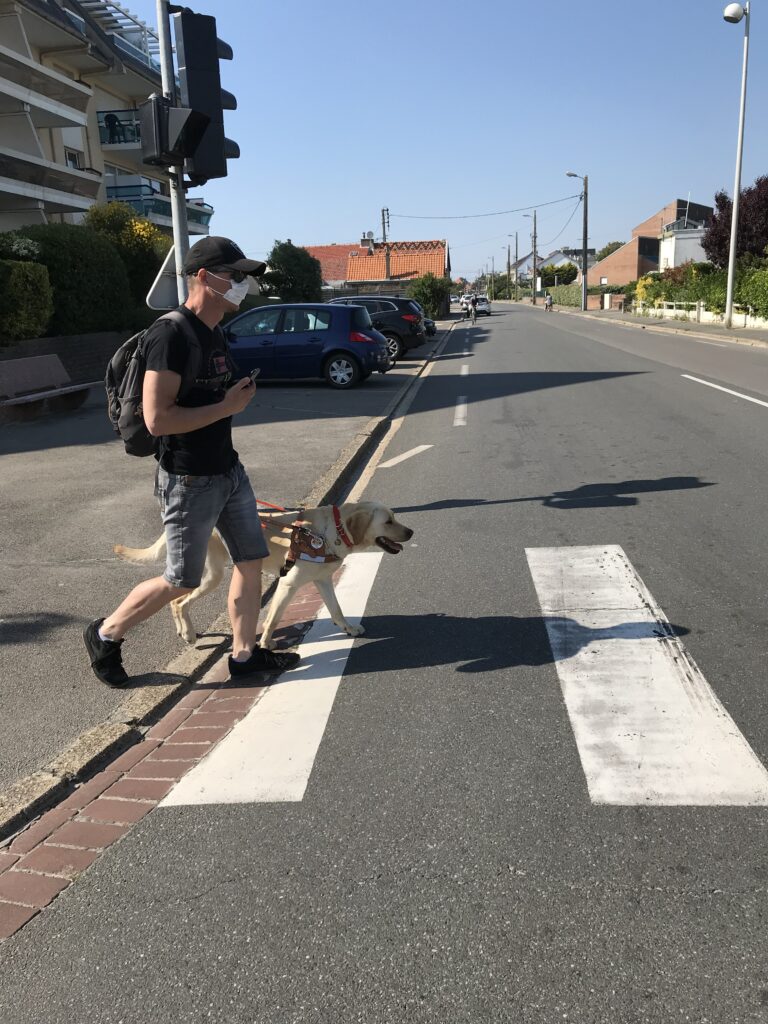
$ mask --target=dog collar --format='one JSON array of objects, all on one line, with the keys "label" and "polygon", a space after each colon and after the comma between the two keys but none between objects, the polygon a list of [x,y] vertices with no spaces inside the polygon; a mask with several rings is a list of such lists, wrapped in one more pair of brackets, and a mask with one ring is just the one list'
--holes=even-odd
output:
[{"label": "dog collar", "polygon": [[339,537],[347,548],[353,548],[353,543],[346,532],[342,523],[340,513],[337,506],[333,505],[332,508],[335,526]]}]

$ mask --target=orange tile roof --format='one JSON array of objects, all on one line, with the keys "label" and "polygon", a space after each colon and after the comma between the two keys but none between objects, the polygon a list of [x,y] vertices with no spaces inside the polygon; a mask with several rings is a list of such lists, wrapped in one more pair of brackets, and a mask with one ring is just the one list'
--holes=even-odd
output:
[{"label": "orange tile roof", "polygon": [[307,246],[303,247],[315,258],[319,260],[322,270],[323,282],[340,281],[346,280],[347,272],[347,262],[350,252],[357,251],[362,257],[368,250],[353,243],[342,243],[329,245]]},{"label": "orange tile roof", "polygon": [[[438,277],[443,277],[446,267],[445,249],[429,251],[408,249],[403,251],[402,246],[414,243],[393,243],[390,252],[390,271],[389,278],[395,280],[409,280],[431,273]],[[386,258],[382,248],[378,244],[373,255],[350,256],[347,262],[346,277],[347,281],[373,281],[386,280]]]}]

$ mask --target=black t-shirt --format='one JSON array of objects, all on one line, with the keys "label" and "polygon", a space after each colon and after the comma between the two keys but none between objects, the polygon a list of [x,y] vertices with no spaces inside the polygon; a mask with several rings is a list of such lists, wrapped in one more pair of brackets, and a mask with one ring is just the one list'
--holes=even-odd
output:
[{"label": "black t-shirt", "polygon": [[[171,319],[159,319],[148,330],[144,341],[146,368],[155,371],[172,371],[182,376],[189,353],[188,330],[194,331],[202,349],[202,362],[193,387],[177,403],[184,407],[200,407],[220,402],[233,376],[234,367],[228,352],[225,337],[219,325],[212,330],[184,305],[177,308],[186,318],[187,324],[180,324]],[[187,433],[161,437],[157,457],[165,471],[178,474],[209,475],[226,473],[236,463],[237,455],[232,445],[231,417],[225,417],[209,425]]]}]

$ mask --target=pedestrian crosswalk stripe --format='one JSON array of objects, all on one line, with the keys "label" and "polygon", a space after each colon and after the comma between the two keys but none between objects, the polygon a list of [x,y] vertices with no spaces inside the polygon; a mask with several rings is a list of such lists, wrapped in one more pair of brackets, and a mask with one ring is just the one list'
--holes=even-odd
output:
[{"label": "pedestrian crosswalk stripe", "polygon": [[593,803],[624,805],[768,805],[768,772],[719,700],[619,545],[529,548],[525,550],[545,622],[562,692]]},{"label": "pedestrian crosswalk stripe", "polygon": [[[290,801],[302,801],[353,641],[321,613],[299,649],[303,660],[296,669],[284,675],[203,761],[190,771],[164,799],[159,806]],[[384,552],[352,554],[345,560],[341,579],[336,587],[339,603],[350,623],[358,624],[362,616]]]}]

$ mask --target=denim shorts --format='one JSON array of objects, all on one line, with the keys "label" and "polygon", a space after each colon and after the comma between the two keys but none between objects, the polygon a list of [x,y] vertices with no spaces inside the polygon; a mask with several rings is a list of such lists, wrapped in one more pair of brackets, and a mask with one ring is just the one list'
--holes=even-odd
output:
[{"label": "denim shorts", "polygon": [[172,586],[195,589],[201,582],[206,558],[208,541],[214,528],[218,529],[234,563],[264,559],[269,553],[258,514],[256,501],[250,482],[242,464],[238,461],[228,473],[206,476],[179,475],[168,472],[158,465],[155,492],[160,504],[167,545],[167,559],[164,577]]}]

